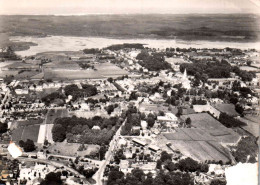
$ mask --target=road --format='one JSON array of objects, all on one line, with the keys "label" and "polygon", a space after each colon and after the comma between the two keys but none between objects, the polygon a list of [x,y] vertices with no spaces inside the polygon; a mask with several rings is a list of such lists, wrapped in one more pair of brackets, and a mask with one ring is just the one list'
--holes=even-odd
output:
[{"label": "road", "polygon": [[102,180],[103,176],[106,165],[109,164],[110,161],[113,156],[113,152],[116,146],[119,139],[119,138],[123,124],[124,125],[126,121],[126,119],[117,131],[110,143],[110,145],[108,151],[107,151],[105,156],[105,160],[103,160],[98,171],[97,171],[93,177],[93,179],[95,179],[97,183],[95,184],[100,185],[104,184],[102,182]]},{"label": "road", "polygon": [[78,176],[82,179],[84,184],[90,185],[90,184],[85,177],[86,176],[81,175],[79,172],[72,168],[64,165],[63,163],[59,163],[55,161],[47,160],[40,159],[24,158],[19,157],[18,160],[20,161],[24,161],[37,162],[51,165],[57,167],[61,168],[62,166],[65,170],[69,171]]},{"label": "road", "polygon": [[4,99],[3,97],[2,103],[0,107],[1,109],[4,105],[4,104],[8,102],[8,98],[11,96],[9,96],[10,94],[10,90],[8,89],[5,94]]}]

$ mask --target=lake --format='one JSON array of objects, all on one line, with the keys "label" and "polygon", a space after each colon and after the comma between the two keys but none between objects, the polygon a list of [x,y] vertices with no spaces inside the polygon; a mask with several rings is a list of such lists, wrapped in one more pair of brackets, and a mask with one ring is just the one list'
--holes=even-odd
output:
[{"label": "lake", "polygon": [[118,39],[114,38],[94,37],[83,37],[61,36],[35,37],[27,36],[21,37],[23,36],[16,36],[9,39],[15,42],[32,42],[38,44],[37,46],[31,46],[30,49],[23,51],[17,51],[16,53],[24,57],[25,56],[35,55],[37,53],[52,51],[77,51],[82,50],[86,48],[103,48],[113,44],[132,43],[140,43],[144,44],[149,47],[164,49],[162,48],[172,47],[177,48],[175,47],[186,48],[192,47],[197,48],[223,48],[228,47],[244,49],[252,48],[256,49],[260,49],[260,42],[250,43],[233,42],[229,42],[215,41],[217,42],[209,41],[185,41],[181,40],[159,39]]}]

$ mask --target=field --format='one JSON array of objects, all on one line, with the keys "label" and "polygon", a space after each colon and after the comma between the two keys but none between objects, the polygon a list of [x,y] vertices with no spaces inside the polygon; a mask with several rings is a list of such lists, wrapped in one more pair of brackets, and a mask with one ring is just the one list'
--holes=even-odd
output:
[{"label": "field", "polygon": [[34,141],[35,142],[37,142],[38,138],[39,131],[40,125],[29,125],[31,126],[21,127],[16,129],[12,131],[12,140],[15,141],[23,140],[26,141],[28,139],[30,139]]},{"label": "field", "polygon": [[221,112],[225,113],[231,116],[238,116],[240,115],[236,112],[235,107],[233,104],[215,104],[214,107]]},{"label": "field", "polygon": [[215,141],[190,141],[176,140],[172,140],[171,142],[172,146],[170,147],[174,150],[178,149],[177,150],[181,151],[182,154],[188,157],[190,157],[196,160],[203,162],[207,160],[213,160],[217,161],[221,160],[224,162],[230,161],[229,160],[229,155],[227,149],[226,149],[217,142]]},{"label": "field", "polygon": [[94,66],[97,70],[100,75],[106,77],[111,77],[115,76],[115,77],[123,75],[127,75],[130,74],[126,71],[120,68],[113,64],[109,63],[102,63],[98,64],[94,65]]},{"label": "field", "polygon": [[44,68],[47,69],[49,68],[54,69],[63,70],[61,69],[74,70],[80,70],[80,69],[79,65],[75,62],[71,61],[66,61],[66,60],[64,61],[55,61],[45,64],[44,63]]},{"label": "field", "polygon": [[69,116],[68,115],[68,113],[66,109],[50,109],[47,114],[46,117],[46,124],[53,124],[56,118],[65,117]]},{"label": "field", "polygon": [[76,156],[77,154],[81,156],[84,156],[90,154],[91,152],[95,152],[98,151],[99,147],[98,145],[87,145],[87,150],[81,151],[79,152],[77,151],[79,147],[82,144],[74,143],[69,143],[65,142],[59,143],[58,142],[53,144],[47,149],[53,154],[58,154],[68,156]]},{"label": "field", "polygon": [[19,71],[18,70],[16,71],[2,71],[0,68],[0,78],[3,78],[7,76],[13,76],[17,75]]},{"label": "field", "polygon": [[50,62],[48,66],[46,66],[45,74],[45,78],[47,79],[62,80],[60,79],[66,80],[66,79],[70,80],[83,79],[101,79],[111,77],[116,77],[129,74],[128,72],[120,68],[113,64],[109,63],[103,63],[97,64],[94,66],[97,70],[90,69],[84,70],[79,68],[78,64],[65,62],[65,64],[58,62],[58,63],[51,64]]},{"label": "field", "polygon": [[64,72],[64,70],[47,70],[49,71],[45,71],[45,79],[62,80],[69,80],[86,79],[97,79],[106,78],[101,76],[95,71],[93,70],[73,70]]},{"label": "field", "polygon": [[213,137],[203,130],[195,128],[179,128],[181,129],[176,129],[176,132],[174,133],[165,133],[164,136],[169,140],[176,140],[193,141],[215,141],[214,137]]},{"label": "field", "polygon": [[175,133],[164,133],[163,135],[170,141],[172,145],[172,149],[177,149],[181,151],[185,156],[191,157],[198,161],[213,160],[217,161],[221,160],[225,162],[229,160],[229,156],[228,151],[217,142],[214,137],[208,134],[204,130],[195,128],[179,128],[181,129],[177,129]]},{"label": "field", "polygon": [[181,118],[181,119],[185,120],[189,117],[191,120],[191,125],[196,128],[199,128],[203,130],[208,133],[216,139],[216,141],[222,142],[225,143],[235,143],[239,140],[240,136],[235,132],[231,129],[226,127],[207,113],[201,113],[197,114],[182,115]]},{"label": "field", "polygon": [[24,71],[20,73],[19,73],[13,77],[15,78],[13,79],[19,80],[28,79],[40,73],[41,72],[33,71]]}]

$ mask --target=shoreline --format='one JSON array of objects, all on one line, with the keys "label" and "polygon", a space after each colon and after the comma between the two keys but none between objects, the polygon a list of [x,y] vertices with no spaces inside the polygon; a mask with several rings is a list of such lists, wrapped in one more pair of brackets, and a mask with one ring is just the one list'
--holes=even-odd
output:
[{"label": "shoreline", "polygon": [[82,50],[86,48],[98,48],[100,49],[114,44],[133,43],[138,43],[142,44],[147,47],[164,49],[168,47],[191,48],[189,47],[196,48],[227,48],[225,47],[244,49],[253,49],[260,50],[260,41],[252,42],[239,42],[217,41],[207,41],[203,40],[191,41],[176,39],[160,39],[156,38],[152,39],[151,38],[147,39],[143,38],[142,39],[138,38],[131,39],[127,38],[122,38],[100,37],[91,37],[69,36],[58,36],[48,35],[45,37],[21,36],[13,36],[9,38],[12,42],[31,42],[37,44],[37,45],[32,46],[27,50],[20,51],[16,51],[17,55],[26,56],[34,55],[38,53],[46,52],[51,51],[77,51]]}]

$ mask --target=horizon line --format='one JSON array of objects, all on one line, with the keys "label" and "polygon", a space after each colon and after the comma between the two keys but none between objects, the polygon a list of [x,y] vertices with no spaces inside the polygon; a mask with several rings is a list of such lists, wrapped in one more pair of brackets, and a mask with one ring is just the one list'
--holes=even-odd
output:
[{"label": "horizon line", "polygon": [[217,13],[216,12],[212,13],[208,12],[210,13],[87,13],[69,14],[0,14],[0,16],[79,16],[96,15],[241,15],[260,15],[260,12],[254,13],[245,12],[239,13],[237,12],[236,14],[235,12],[231,13],[227,13],[223,12]]}]

